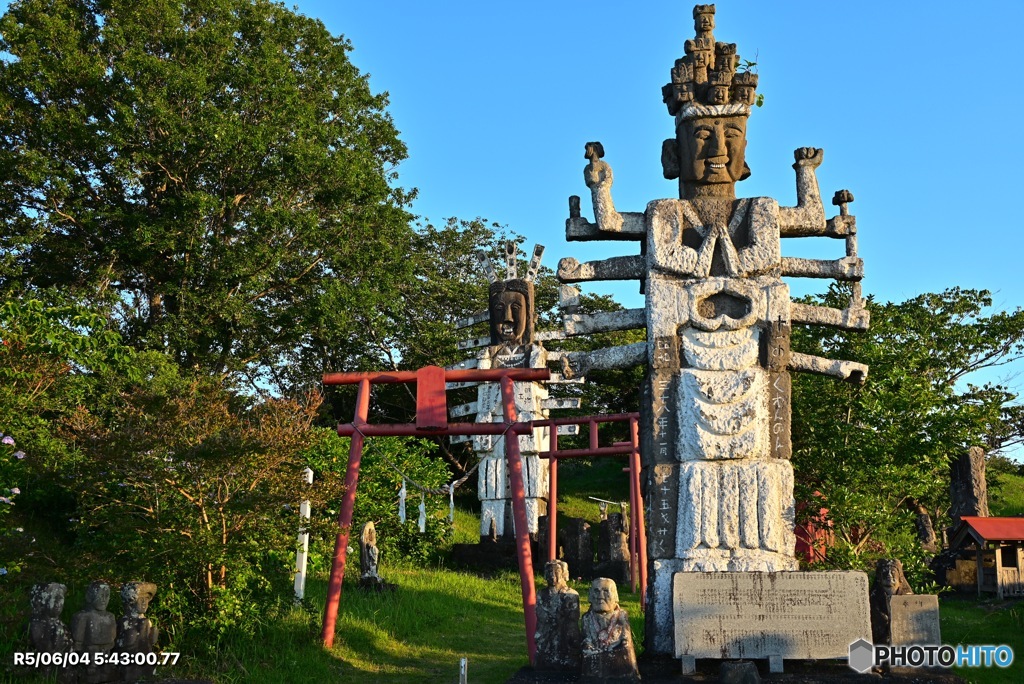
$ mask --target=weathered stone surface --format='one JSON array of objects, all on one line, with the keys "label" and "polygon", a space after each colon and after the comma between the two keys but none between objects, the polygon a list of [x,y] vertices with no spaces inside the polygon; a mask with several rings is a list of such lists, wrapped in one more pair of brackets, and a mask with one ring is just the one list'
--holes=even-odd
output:
[{"label": "weathered stone surface", "polygon": [[[147,653],[155,651],[158,638],[158,629],[145,614],[158,589],[155,584],[146,582],[129,582],[122,586],[121,595],[122,607],[126,614],[118,621],[114,650],[120,653]],[[151,666],[133,664],[122,669],[122,675],[126,681],[134,681],[153,674],[155,668]]]},{"label": "weathered stone surface", "polygon": [[985,451],[978,447],[971,447],[967,453],[960,454],[951,464],[950,481],[951,506],[949,514],[956,524],[962,516],[990,516],[987,498],[987,488],[985,476]]},{"label": "weathered stone surface", "polygon": [[[117,620],[114,614],[106,610],[110,596],[110,587],[105,583],[97,581],[91,583],[86,591],[85,608],[74,615],[71,622],[71,633],[75,650],[80,653],[107,653],[114,647],[117,633]],[[90,661],[89,665],[78,667],[78,681],[82,684],[96,684],[113,680],[114,675],[111,667],[103,665],[97,666]]]},{"label": "weathered stone surface", "polygon": [[582,671],[583,681],[603,682],[616,681],[639,681],[639,676],[628,615],[619,605],[616,583],[609,578],[598,578],[593,581],[589,594],[590,609],[582,617]]},{"label": "weathered stone surface", "polygon": [[687,655],[699,658],[750,658],[827,659],[847,657],[849,644],[869,634],[867,575],[859,572],[700,573],[682,572],[673,577],[673,594],[675,637],[674,652],[677,657]]},{"label": "weathered stone surface", "polygon": [[768,376],[762,368],[749,367],[741,371],[728,373],[685,369],[681,372],[678,386],[679,432],[676,452],[678,460],[763,459],[769,456]]},{"label": "weathered stone surface", "polygon": [[544,575],[548,585],[537,594],[537,631],[535,637],[537,646],[536,669],[575,672],[580,670],[582,651],[580,625],[580,605],[578,593],[567,585],[569,573],[567,564],[563,561],[554,560],[546,562]]},{"label": "weathered stone surface", "polygon": [[925,644],[941,644],[938,595],[897,595],[890,598],[891,634],[891,644],[896,645]]},{"label": "weathered stone surface", "polygon": [[73,645],[70,632],[60,619],[66,594],[66,586],[59,583],[41,583],[33,586],[30,593],[31,607],[31,614],[29,626],[29,641],[32,651],[49,653],[70,651]]},{"label": "weathered stone surface", "polygon": [[913,592],[904,574],[902,564],[899,560],[891,559],[881,559],[877,562],[874,581],[871,587],[870,597],[872,634],[873,644],[885,644],[890,643],[891,633],[891,616],[890,607],[892,597],[900,595],[909,595]]},{"label": "weathered stone surface", "polygon": [[657,464],[643,470],[649,474],[648,487],[646,499],[649,503],[649,510],[645,511],[645,519],[647,523],[648,547],[649,558],[670,558],[675,556],[675,541],[678,517],[678,464]]},{"label": "weathered stone surface", "polygon": [[581,519],[568,517],[560,517],[558,535],[562,556],[568,567],[569,576],[574,578],[591,579],[593,575],[593,550],[590,524]]},{"label": "weathered stone surface", "polygon": [[795,537],[793,530],[794,511],[792,465],[785,460],[747,460],[720,462],[694,461],[679,466],[679,521],[676,538],[676,557],[684,560],[683,571],[771,571],[794,570],[799,566],[794,557]]},{"label": "weathered stone surface", "polygon": [[617,583],[628,584],[630,580],[629,551],[628,536],[622,513],[612,513],[601,520],[599,527],[597,553],[597,564],[594,571],[597,576],[608,577]]}]

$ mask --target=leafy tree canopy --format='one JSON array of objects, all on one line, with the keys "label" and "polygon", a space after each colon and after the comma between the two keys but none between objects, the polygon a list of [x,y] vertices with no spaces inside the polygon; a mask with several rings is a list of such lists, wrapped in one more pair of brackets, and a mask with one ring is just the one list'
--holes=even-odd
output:
[{"label": "leafy tree canopy", "polygon": [[[802,328],[794,331],[795,350],[860,361],[871,365],[867,381],[862,387],[804,374],[794,375],[793,406],[794,465],[797,470],[798,500],[812,501],[820,491],[838,536],[857,555],[873,549],[884,554],[885,545],[903,536],[913,538],[913,515],[918,505],[939,514],[948,506],[949,460],[977,444],[994,451],[1021,441],[1021,406],[1014,403],[1017,394],[1009,388],[995,383],[971,384],[974,372],[1003,365],[1024,355],[1024,311],[991,312],[992,298],[988,291],[953,288],[937,294],[924,294],[901,303],[881,304],[868,300],[872,325],[867,333],[848,333],[821,328]],[[823,299],[826,305],[843,307],[849,295],[835,288]]]},{"label": "leafy tree canopy", "polygon": [[410,269],[404,259],[414,235],[403,207],[410,196],[390,186],[405,150],[386,111],[386,95],[372,95],[366,79],[348,60],[349,42],[332,36],[321,23],[266,0],[25,0],[13,3],[0,21],[0,166],[0,286],[9,293],[53,286],[111,307],[111,322],[132,347],[167,352],[182,366],[220,373],[245,372],[287,382],[298,367],[317,377],[324,348],[359,344],[360,333],[383,300],[392,300]]}]

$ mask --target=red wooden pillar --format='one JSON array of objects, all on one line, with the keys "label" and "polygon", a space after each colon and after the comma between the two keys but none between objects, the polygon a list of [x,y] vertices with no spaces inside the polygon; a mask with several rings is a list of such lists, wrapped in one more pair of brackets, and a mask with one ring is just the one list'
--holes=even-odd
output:
[{"label": "red wooden pillar", "polygon": [[536,595],[525,500],[521,455],[519,445],[519,435],[511,426],[518,419],[514,399],[514,384],[511,378],[506,376],[501,378],[501,386],[506,429],[505,434],[505,449],[512,493],[512,504],[521,581],[528,654],[531,666],[536,663]]},{"label": "red wooden pillar", "polygon": [[558,440],[558,426],[551,420],[550,429],[549,449],[551,453],[549,460],[549,495],[548,518],[548,560],[557,560],[557,526],[556,522],[557,514],[558,460],[557,456]]},{"label": "red wooden pillar", "polygon": [[[345,481],[345,489],[339,514],[339,532],[336,539],[321,638],[325,648],[332,648],[335,635],[335,628],[345,569],[348,543],[364,439],[364,435],[357,431],[351,436],[350,452]],[[357,428],[367,423],[370,395],[370,383],[368,379],[362,379],[359,383],[356,412],[353,425]]]},{"label": "red wooden pillar", "polygon": [[638,430],[638,420],[635,416],[630,419],[632,450],[630,455],[631,475],[631,488],[635,493],[637,504],[635,508],[637,524],[637,544],[639,548],[639,577],[641,596],[641,607],[646,610],[647,576],[648,572],[647,563],[647,544],[642,496],[640,486],[640,479],[641,465]]}]

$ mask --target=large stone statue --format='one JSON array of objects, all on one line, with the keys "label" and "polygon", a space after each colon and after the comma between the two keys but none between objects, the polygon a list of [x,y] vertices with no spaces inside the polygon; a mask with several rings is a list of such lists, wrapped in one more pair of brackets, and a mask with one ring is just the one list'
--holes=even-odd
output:
[{"label": "large stone statue", "polygon": [[593,581],[589,594],[590,609],[582,617],[582,674],[584,681],[636,681],[639,677],[628,614],[619,606],[617,588],[613,580],[606,578],[598,578]]},{"label": "large stone statue", "polygon": [[580,607],[578,593],[567,585],[569,575],[567,565],[564,561],[553,560],[546,563],[544,574],[548,585],[537,594],[537,631],[535,637],[537,646],[536,669],[541,670],[578,672],[580,668],[581,660]]},{"label": "large stone statue", "polygon": [[[864,268],[856,253],[856,224],[847,207],[853,194],[841,190],[833,200],[841,214],[827,221],[814,171],[824,159],[820,149],[806,147],[795,150],[797,205],[789,208],[769,197],[737,199],[734,185],[751,174],[745,159],[747,120],[756,97],[757,75],[739,70],[735,44],[714,41],[714,5],[698,5],[694,11],[696,38],[685,42],[685,55],[676,61],[662,95],[675,122],[675,136],[662,144],[664,177],[678,180],[679,199],[652,200],[643,212],[617,212],[611,195],[612,173],[600,143],[587,143],[584,178],[593,198],[595,224],[581,217],[572,199],[566,229],[567,240],[634,240],[644,245],[639,254],[581,263],[570,257],[559,262],[558,275],[563,282],[638,279],[646,296],[646,308],[594,315],[565,315],[566,333],[646,328],[647,342],[564,356],[565,373],[643,365],[647,368],[641,407],[649,557],[653,570],[650,576],[647,649],[654,654],[672,651],[671,577],[680,572],[796,570],[790,428],[790,370],[808,371],[862,383],[867,366],[790,352],[790,329],[793,322],[866,330],[869,319],[858,288]],[[793,303],[783,276],[832,278],[853,283],[849,308],[842,310]],[[782,257],[781,237],[837,237],[846,241],[846,256],[832,261]]]},{"label": "large stone statue", "polygon": [[[85,608],[74,615],[71,622],[71,634],[76,652],[90,654],[110,652],[114,646],[117,634],[117,620],[113,613],[106,610],[110,597],[110,586],[104,582],[93,581],[86,590]],[[95,665],[91,656],[88,664],[79,668],[79,681],[83,684],[95,684],[113,680],[113,668],[105,665]]]},{"label": "large stone statue", "polygon": [[[517,244],[509,240],[505,249],[505,278],[500,278],[490,258],[483,251],[477,252],[478,262],[490,281],[488,310],[458,323],[461,328],[488,321],[489,336],[460,343],[460,348],[482,347],[476,358],[457,364],[455,368],[545,368],[551,357],[540,339],[557,339],[565,336],[560,333],[539,335],[535,333],[534,281],[537,275],[544,249],[541,245],[535,246],[525,276],[519,277]],[[480,538],[483,542],[491,537],[510,539],[513,535],[511,496],[503,437],[477,436],[469,438],[480,460],[478,479],[478,495],[481,502]],[[548,461],[537,455],[549,449],[549,432],[547,428],[537,428],[531,434],[519,436],[529,533],[538,534],[538,520],[547,510],[548,480]],[[547,384],[539,382],[516,383],[515,403],[519,421],[547,419],[550,407],[578,407],[578,401],[549,399]],[[476,413],[476,422],[499,422],[504,418],[500,386],[496,383],[480,383],[477,390],[477,401],[450,409],[453,417]]]}]

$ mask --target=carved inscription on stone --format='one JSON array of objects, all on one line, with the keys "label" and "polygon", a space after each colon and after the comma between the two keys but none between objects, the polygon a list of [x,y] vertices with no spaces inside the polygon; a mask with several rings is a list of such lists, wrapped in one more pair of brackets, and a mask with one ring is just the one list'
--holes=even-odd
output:
[{"label": "carved inscription on stone", "polygon": [[938,596],[934,595],[893,595],[890,600],[890,609],[891,621],[890,625],[892,645],[931,644],[942,644],[940,632]]},{"label": "carved inscription on stone", "polygon": [[770,453],[773,458],[790,459],[792,455],[792,448],[790,426],[792,408],[791,401],[791,379],[789,374],[784,372],[769,372],[769,417]]},{"label": "carved inscription on stone", "polygon": [[673,603],[675,634],[675,655],[702,658],[766,658],[772,656],[794,659],[814,659],[847,658],[849,644],[861,638],[870,639],[867,574],[859,572],[698,573],[680,572],[673,577]]},{"label": "carved inscription on stone", "polygon": [[671,558],[675,553],[676,523],[678,519],[677,466],[659,463],[651,468],[652,476],[649,484],[650,490],[646,499],[650,504],[650,510],[645,512],[649,550],[651,558]]}]

